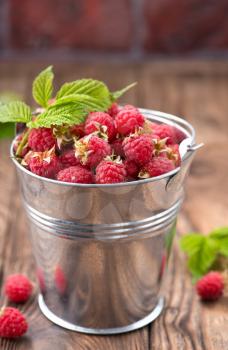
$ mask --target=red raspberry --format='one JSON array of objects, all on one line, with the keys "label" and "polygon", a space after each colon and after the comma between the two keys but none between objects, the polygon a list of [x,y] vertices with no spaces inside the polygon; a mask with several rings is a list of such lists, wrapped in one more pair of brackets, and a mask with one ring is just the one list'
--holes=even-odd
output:
[{"label": "red raspberry", "polygon": [[117,162],[106,160],[104,160],[97,166],[96,171],[96,183],[101,184],[103,184],[125,182],[127,174],[126,171],[124,164]]},{"label": "red raspberry", "polygon": [[126,160],[122,163],[124,163],[128,178],[133,179],[137,178],[138,176],[139,171],[139,167],[134,161],[130,160]]},{"label": "red raspberry", "polygon": [[176,128],[174,128],[176,140],[176,143],[179,144],[186,138],[186,134],[180,130]]},{"label": "red raspberry", "polygon": [[177,144],[173,145],[168,146],[170,147],[166,147],[160,152],[159,156],[172,160],[175,166],[175,167],[179,167],[181,164],[181,157],[179,151],[179,145]]},{"label": "red raspberry", "polygon": [[29,134],[28,139],[28,146],[34,151],[39,152],[43,152],[51,149],[55,144],[55,139],[51,128],[46,128],[42,127],[37,129],[32,129]]},{"label": "red raspberry", "polygon": [[27,331],[28,327],[28,325],[24,315],[17,309],[12,307],[3,307],[0,312],[0,337],[9,338],[16,338],[22,336]]},{"label": "red raspberry", "polygon": [[86,121],[85,126],[85,134],[89,135],[95,132],[97,132],[102,136],[106,136],[107,134],[109,141],[110,141],[114,139],[116,134],[116,131],[113,119],[109,114],[102,112],[93,112],[91,113],[90,113]]},{"label": "red raspberry", "polygon": [[104,140],[100,138],[95,135],[88,135],[79,140],[75,142],[75,150],[76,150],[75,154],[81,163],[83,165],[87,166],[91,168],[96,167],[100,162],[102,160],[107,156],[111,154],[111,146]]},{"label": "red raspberry", "polygon": [[153,152],[154,147],[152,139],[146,134],[141,134],[143,135],[133,135],[127,138],[123,141],[123,147],[125,155],[128,160],[132,160],[136,162],[137,164],[142,165],[146,163],[151,159]]},{"label": "red raspberry", "polygon": [[119,138],[115,140],[111,143],[111,147],[114,152],[114,154],[121,157],[122,158],[126,157],[125,156],[122,143],[123,143],[123,140]]},{"label": "red raspberry", "polygon": [[80,165],[76,165],[78,166],[73,166],[60,171],[57,175],[57,180],[65,182],[76,183],[81,183],[88,184],[93,183],[93,175],[91,171]]},{"label": "red raspberry", "polygon": [[216,300],[220,297],[222,296],[224,288],[224,280],[221,274],[217,272],[210,272],[207,274],[198,281],[196,285],[196,289],[198,294],[201,298],[203,300],[208,301],[212,301]]},{"label": "red raspberry", "polygon": [[54,281],[55,279],[55,285],[57,289],[60,293],[60,294],[64,294],[66,290],[67,287],[66,278],[62,269],[60,266],[57,266],[55,270]]},{"label": "red raspberry", "polygon": [[73,135],[78,137],[79,138],[83,137],[85,134],[85,129],[84,131],[85,125],[85,123],[82,123],[72,126],[70,130]]},{"label": "red raspberry", "polygon": [[167,159],[169,158],[165,158],[158,156],[160,157],[154,157],[144,166],[139,175],[139,177],[144,178],[155,177],[169,172],[175,169],[175,167],[172,160]]},{"label": "red raspberry", "polygon": [[119,111],[119,107],[117,103],[113,103],[110,108],[109,108],[107,112],[111,117],[115,118],[117,114]]},{"label": "red raspberry", "polygon": [[[22,139],[24,135],[23,134],[19,134],[21,135],[18,135],[14,141],[13,147],[14,153],[16,153]],[[29,152],[30,148],[29,148],[27,143],[26,143],[22,150],[20,154],[20,158],[21,156],[22,158]]]},{"label": "red raspberry", "polygon": [[81,163],[79,161],[76,157],[75,154],[75,150],[73,149],[68,149],[70,150],[65,150],[60,156],[59,158],[61,163],[63,166],[63,168],[67,168],[71,166],[75,166]]},{"label": "red raspberry", "polygon": [[167,145],[177,144],[176,143],[176,135],[174,127],[169,125],[163,124],[159,124],[155,125],[154,123],[153,129],[155,134],[161,139],[163,139],[167,138],[167,142],[166,140]]},{"label": "red raspberry", "polygon": [[134,107],[130,106],[125,106],[117,115],[115,119],[116,127],[118,133],[125,136],[135,132],[138,128],[143,126],[145,119],[143,115]]},{"label": "red raspberry", "polygon": [[27,301],[31,295],[32,294],[33,286],[29,279],[24,275],[22,274],[15,274],[10,276],[6,279],[5,288],[5,293],[10,301],[17,303],[22,303]]},{"label": "red raspberry", "polygon": [[58,157],[55,154],[53,148],[52,150],[44,152],[29,152],[25,158],[24,159],[26,165],[26,162],[28,166],[31,171],[37,175],[48,178],[54,179],[56,175],[59,171],[61,168],[61,164]]}]

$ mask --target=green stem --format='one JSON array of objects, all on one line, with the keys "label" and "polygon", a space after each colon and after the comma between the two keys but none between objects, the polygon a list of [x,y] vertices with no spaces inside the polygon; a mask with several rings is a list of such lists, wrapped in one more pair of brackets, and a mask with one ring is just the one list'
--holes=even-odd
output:
[{"label": "green stem", "polygon": [[16,153],[17,154],[15,155],[20,157],[23,149],[26,144],[27,143],[30,130],[27,130],[23,136],[22,140],[21,141],[18,146]]}]

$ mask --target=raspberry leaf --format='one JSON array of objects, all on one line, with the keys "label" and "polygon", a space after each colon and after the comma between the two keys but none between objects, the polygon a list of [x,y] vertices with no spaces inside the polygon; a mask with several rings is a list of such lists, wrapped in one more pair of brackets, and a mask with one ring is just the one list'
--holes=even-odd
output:
[{"label": "raspberry leaf", "polygon": [[116,91],[112,93],[111,92],[111,97],[112,101],[116,101],[119,98],[129,90],[137,84],[137,82],[135,82],[131,84],[120,90]]},{"label": "raspberry leaf", "polygon": [[101,101],[102,100],[107,103],[107,107],[109,107],[111,103],[109,90],[106,85],[102,82],[97,80],[89,79],[81,79],[69,83],[65,83],[61,88],[57,94],[56,97],[57,100],[64,97],[69,96],[76,95],[74,94],[81,95],[87,95],[91,97],[95,98]]},{"label": "raspberry leaf", "polygon": [[37,117],[35,121],[31,121],[28,125],[30,128],[47,127],[51,127],[53,125],[61,125],[65,124],[70,125],[79,124],[84,121],[85,118],[88,113],[88,110],[79,106],[75,106],[75,104],[73,103],[67,103],[64,105],[59,105],[57,106],[53,105],[50,107],[44,112]]},{"label": "raspberry leaf", "polygon": [[212,238],[211,235],[207,236],[204,236],[198,233],[192,233],[185,236],[181,239],[180,243],[182,250],[186,252],[189,258],[188,261],[188,266],[190,271],[195,279],[200,277],[210,270],[218,255],[221,251],[220,243],[215,239]]},{"label": "raspberry leaf", "polygon": [[48,106],[48,102],[51,97],[52,97],[53,87],[53,83],[54,75],[52,71],[52,66],[49,66],[38,75],[35,79],[33,83],[32,89],[32,93],[35,101],[40,105],[45,108]]},{"label": "raspberry leaf", "polygon": [[31,121],[32,117],[32,115],[30,107],[23,102],[19,101],[13,101],[6,104],[1,104],[0,107],[0,121],[1,123],[12,122],[16,122],[27,123]]},{"label": "raspberry leaf", "polygon": [[211,232],[210,234],[210,238],[214,240],[219,244],[220,248],[220,254],[224,255],[224,256],[228,257],[228,227],[222,227],[217,229],[216,229]]},{"label": "raspberry leaf", "polygon": [[83,94],[75,94],[67,96],[57,99],[54,105],[57,106],[68,103],[73,103],[77,106],[81,106],[87,108],[88,111],[105,111],[110,105],[110,103],[106,100],[96,98],[89,95]]}]

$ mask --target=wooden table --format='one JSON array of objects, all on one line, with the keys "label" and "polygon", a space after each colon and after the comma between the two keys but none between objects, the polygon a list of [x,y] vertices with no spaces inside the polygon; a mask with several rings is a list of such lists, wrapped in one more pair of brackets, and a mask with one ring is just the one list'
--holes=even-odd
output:
[{"label": "wooden table", "polygon": [[[178,246],[178,237],[189,231],[199,231],[205,233],[217,226],[227,225],[228,203],[227,189],[228,183],[228,62],[197,61],[187,62],[180,61],[168,62],[160,62],[146,63],[123,63],[115,62],[107,63],[97,62],[92,65],[88,63],[56,63],[58,77],[57,84],[64,80],[71,80],[75,77],[90,76],[104,80],[114,89],[118,88],[133,81],[138,81],[138,87],[125,97],[125,101],[141,106],[160,110],[183,116],[195,125],[198,141],[205,141],[205,147],[199,151],[193,164],[187,186],[185,202],[178,220],[178,234],[174,245],[173,254],[169,268],[165,287],[166,305],[164,312],[153,324],[135,332],[118,336],[92,336],[66,331],[52,324],[43,317],[37,306],[36,296],[20,308],[27,316],[30,326],[27,336],[17,341],[0,340],[0,349],[43,350],[63,350],[67,349],[96,350],[191,350],[228,350],[228,323],[227,300],[224,296],[219,302],[210,305],[199,302],[186,267],[186,261]],[[35,282],[34,261],[32,256],[25,216],[19,196],[19,184],[8,153],[9,142],[0,142],[0,266],[1,286],[7,275],[16,272],[26,272]],[[8,63],[0,62],[0,89],[15,89],[29,100],[31,79],[40,69],[49,63]],[[1,304],[6,301],[1,291]]]}]

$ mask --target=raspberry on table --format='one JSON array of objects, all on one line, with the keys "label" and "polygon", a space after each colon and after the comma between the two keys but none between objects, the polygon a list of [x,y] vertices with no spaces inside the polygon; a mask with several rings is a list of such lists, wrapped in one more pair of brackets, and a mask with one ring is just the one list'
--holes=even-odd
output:
[{"label": "raspberry on table", "polygon": [[173,161],[167,158],[162,157],[158,156],[159,157],[154,157],[146,164],[144,166],[141,170],[139,176],[141,178],[146,178],[159,176],[163,174],[167,173],[175,169],[175,167]]},{"label": "raspberry on table", "polygon": [[138,109],[132,106],[125,106],[124,108],[120,110],[116,116],[115,120],[117,132],[122,135],[126,136],[134,132],[141,127],[143,127],[145,120],[144,116],[140,113]]},{"label": "raspberry on table", "polygon": [[33,286],[30,280],[25,275],[21,274],[15,274],[8,276],[5,283],[5,293],[10,301],[17,303],[22,303],[27,301],[31,295],[33,290]]},{"label": "raspberry on table", "polygon": [[21,336],[27,332],[28,326],[25,316],[17,309],[12,307],[2,307],[0,311],[0,337],[7,338],[16,338]]},{"label": "raspberry on table", "polygon": [[210,272],[207,274],[199,280],[198,281],[196,285],[196,289],[198,294],[201,298],[202,300],[209,301],[214,301],[218,299],[218,298],[222,296],[224,289],[224,279],[222,275],[218,272]]},{"label": "raspberry on table", "polygon": [[57,180],[65,182],[76,183],[81,183],[88,184],[93,183],[93,175],[91,171],[80,165],[76,165],[78,166],[74,166],[61,170],[60,171],[57,175]]},{"label": "raspberry on table", "polygon": [[115,118],[120,109],[119,108],[118,104],[114,102],[114,104],[113,102],[110,108],[109,108],[107,112],[111,117]]},{"label": "raspberry on table", "polygon": [[114,139],[116,135],[116,130],[114,122],[112,117],[108,114],[104,112],[93,112],[91,113],[90,113],[85,123],[85,134],[88,135],[97,132],[100,136],[105,138],[106,137],[110,141]]},{"label": "raspberry on table", "polygon": [[110,160],[104,160],[97,166],[96,171],[96,183],[99,184],[110,184],[115,183],[124,182],[126,181],[127,173],[124,164],[121,162],[117,162]]},{"label": "raspberry on table", "polygon": [[75,150],[73,149],[68,149],[64,151],[63,152],[60,156],[59,159],[64,169],[65,168],[72,166],[75,166],[79,164],[81,164],[80,163],[77,157],[76,159],[75,152]]},{"label": "raspberry on table", "polygon": [[95,167],[107,156],[111,154],[111,146],[103,139],[102,139],[95,135],[89,135],[82,138],[75,142],[75,152],[76,158],[78,158],[81,164],[87,166],[91,168]]},{"label": "raspberry on table", "polygon": [[59,171],[61,168],[61,164],[59,158],[55,155],[54,150],[49,150],[51,151],[43,152],[29,152],[25,158],[24,159],[27,164],[30,171],[37,175],[48,178],[54,179],[56,175]]},{"label": "raspberry on table", "polygon": [[41,127],[42,128],[32,129],[30,132],[28,138],[28,145],[31,149],[32,150],[36,152],[43,152],[49,150],[54,146],[56,141],[53,135],[52,129],[51,128],[47,128]]},{"label": "raspberry on table", "polygon": [[134,134],[124,139],[123,144],[123,148],[126,158],[126,159],[131,160],[136,162],[137,164],[142,165],[148,162],[151,158],[153,154],[154,147],[153,142],[151,138],[148,134],[142,134],[140,135]]}]

